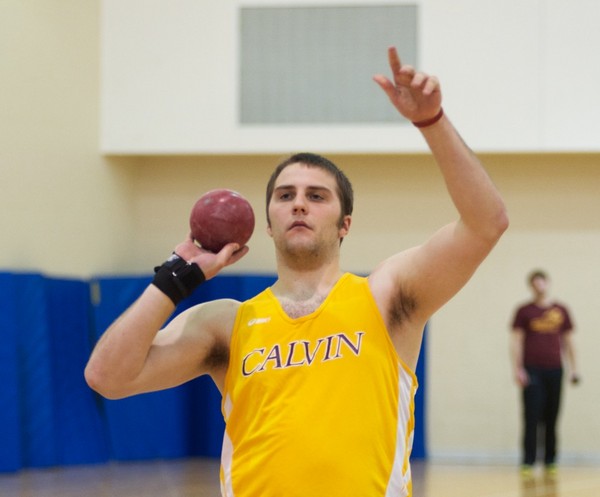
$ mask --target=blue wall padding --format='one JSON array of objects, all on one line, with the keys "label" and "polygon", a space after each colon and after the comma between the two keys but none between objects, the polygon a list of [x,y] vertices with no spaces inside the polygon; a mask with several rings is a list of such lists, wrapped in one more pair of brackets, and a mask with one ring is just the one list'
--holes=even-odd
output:
[{"label": "blue wall padding", "polygon": [[0,471],[16,471],[22,467],[21,441],[22,433],[19,378],[18,335],[18,319],[17,300],[15,292],[16,283],[12,274],[0,273],[0,442]]},{"label": "blue wall padding", "polygon": [[43,277],[39,275],[25,275],[15,281],[16,302],[18,317],[18,335],[17,351],[19,363],[19,380],[21,411],[21,420],[23,424],[22,452],[23,464],[27,466],[48,466],[58,461],[56,451],[58,440],[54,428],[57,423],[54,410],[54,373],[52,369],[51,333],[47,310],[46,290]]},{"label": "blue wall padding", "polygon": [[220,457],[222,442],[225,425],[220,408],[221,404],[221,394],[209,377],[201,377],[188,384],[189,391],[186,422],[189,436],[190,448],[191,453],[195,455],[204,455],[210,457]]},{"label": "blue wall padding", "polygon": [[[91,350],[106,328],[136,300],[151,280],[150,276],[96,278],[91,281],[51,278],[38,274],[0,273],[0,472],[15,471],[24,468],[97,463],[112,460],[140,460],[197,456],[216,457],[220,455],[224,425],[220,409],[221,395],[209,377],[201,377],[173,389],[110,401],[98,396],[85,383],[83,372]],[[223,275],[206,282],[178,307],[174,315],[200,302],[222,298],[246,300],[273,283],[275,276],[251,275]],[[416,398],[417,421],[413,457],[422,458],[426,456],[424,415],[425,411],[424,351],[417,370],[421,385]]]},{"label": "blue wall padding", "polygon": [[88,283],[83,281],[51,279],[38,274],[4,274],[0,275],[0,370],[1,393],[0,428],[2,435],[2,447],[0,451],[0,471],[12,471],[25,467],[39,467],[100,462],[106,460],[108,453],[103,419],[100,415],[96,398],[84,382],[83,369],[89,356],[90,304]]},{"label": "blue wall padding", "polygon": [[427,327],[426,326],[421,347],[421,351],[416,368],[415,373],[419,381],[419,387],[416,393],[415,400],[415,428],[412,455],[412,459],[426,459],[428,455],[427,452],[426,427],[426,373]]},{"label": "blue wall padding", "polygon": [[107,428],[98,403],[98,398],[89,388],[85,382],[83,372],[91,350],[90,344],[91,322],[90,289],[88,282],[70,280],[46,279],[47,299],[47,320],[49,324],[51,344],[52,370],[54,374],[53,390],[57,443],[56,456],[59,465],[66,465],[99,462],[107,459],[109,451],[106,434]]}]

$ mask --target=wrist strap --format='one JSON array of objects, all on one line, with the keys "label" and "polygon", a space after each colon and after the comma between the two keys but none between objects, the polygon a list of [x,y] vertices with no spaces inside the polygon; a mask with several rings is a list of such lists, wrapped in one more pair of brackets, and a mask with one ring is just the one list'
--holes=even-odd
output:
[{"label": "wrist strap", "polygon": [[444,114],[443,108],[440,107],[440,109],[438,113],[433,117],[432,118],[420,121],[412,122],[413,125],[418,128],[422,128],[430,126],[434,124],[440,120]]},{"label": "wrist strap", "polygon": [[155,274],[152,283],[155,286],[168,297],[176,305],[191,294],[196,288],[206,280],[205,276],[200,267],[195,263],[189,263],[180,257],[175,252],[162,265],[154,268]]}]

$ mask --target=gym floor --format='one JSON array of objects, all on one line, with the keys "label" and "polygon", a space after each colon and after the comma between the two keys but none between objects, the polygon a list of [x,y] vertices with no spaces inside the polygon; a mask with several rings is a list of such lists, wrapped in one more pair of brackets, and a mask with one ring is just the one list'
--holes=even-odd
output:
[{"label": "gym floor", "polygon": [[[115,463],[102,465],[26,470],[17,473],[0,475],[0,496],[8,497],[219,497],[219,461],[214,459],[186,459],[173,461],[156,461],[140,463]],[[413,463],[413,497],[598,497],[600,493],[600,468],[591,466],[560,466],[558,475],[553,478],[547,478],[541,469],[530,479],[521,479],[517,468],[510,466],[446,465],[418,462]]]}]

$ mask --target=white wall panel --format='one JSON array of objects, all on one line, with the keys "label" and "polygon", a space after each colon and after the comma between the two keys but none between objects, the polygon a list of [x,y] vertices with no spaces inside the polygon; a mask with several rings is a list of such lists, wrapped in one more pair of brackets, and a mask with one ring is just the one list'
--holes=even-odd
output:
[{"label": "white wall panel", "polygon": [[[402,2],[419,5],[420,68],[440,76],[445,97],[445,109],[469,144],[478,151],[599,151],[600,143],[596,115],[599,102],[600,73],[593,52],[600,42],[597,28],[600,4],[592,0],[565,2],[557,0],[452,0],[417,0],[413,2],[312,0],[281,1],[245,0],[104,0],[102,23],[102,116],[101,147],[104,153],[285,153],[299,149],[326,152],[415,152],[427,150],[419,133],[406,123],[386,124],[243,126],[238,123],[238,43],[239,9],[244,6],[395,5]],[[381,56],[381,72],[388,72],[385,50]]]},{"label": "white wall panel", "polygon": [[544,91],[543,150],[560,151],[596,151],[600,150],[600,17],[600,3],[596,0],[577,0],[569,2],[562,0],[547,0],[543,13],[545,26],[544,69],[543,77]]},{"label": "white wall panel", "polygon": [[429,0],[423,7],[422,49],[424,54],[422,63],[425,69],[439,75],[447,108],[460,132],[471,146],[480,150],[499,151],[537,149],[540,145],[540,133],[542,116],[540,44],[539,2],[516,0],[463,0],[448,2],[444,0]]}]

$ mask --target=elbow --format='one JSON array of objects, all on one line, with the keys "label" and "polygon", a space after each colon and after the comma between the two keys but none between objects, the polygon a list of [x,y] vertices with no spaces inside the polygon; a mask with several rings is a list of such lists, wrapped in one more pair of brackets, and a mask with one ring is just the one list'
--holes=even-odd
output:
[{"label": "elbow", "polygon": [[113,400],[124,398],[126,395],[122,394],[116,386],[112,383],[107,375],[102,373],[101,369],[92,363],[88,363],[84,371],[84,377],[87,384],[91,389],[99,394],[106,399]]},{"label": "elbow", "polygon": [[106,382],[101,373],[99,369],[92,364],[88,363],[84,371],[84,377],[87,384],[91,389],[106,398],[111,398],[110,392],[106,387]]},{"label": "elbow", "polygon": [[482,244],[482,248],[486,247],[488,251],[496,244],[509,227],[509,218],[505,204],[500,199],[486,210],[483,207],[478,210],[474,209],[471,216],[461,218],[464,224],[471,232],[476,239]]},{"label": "elbow", "polygon": [[510,224],[509,220],[508,213],[504,205],[497,214],[496,219],[494,224],[496,231],[496,238],[499,239],[507,230]]},{"label": "elbow", "polygon": [[494,246],[507,230],[509,226],[509,217],[506,208],[503,203],[502,203],[486,224],[485,233],[485,238]]},{"label": "elbow", "polygon": [[492,217],[488,217],[484,223],[479,223],[477,228],[473,228],[473,230],[482,245],[482,249],[489,251],[496,245],[509,226],[509,219],[505,209],[499,209]]}]

